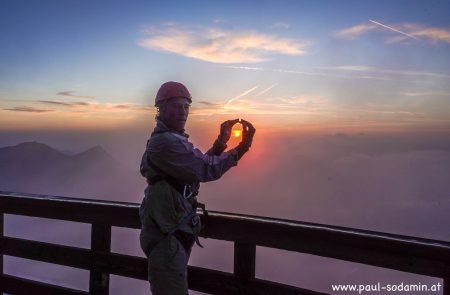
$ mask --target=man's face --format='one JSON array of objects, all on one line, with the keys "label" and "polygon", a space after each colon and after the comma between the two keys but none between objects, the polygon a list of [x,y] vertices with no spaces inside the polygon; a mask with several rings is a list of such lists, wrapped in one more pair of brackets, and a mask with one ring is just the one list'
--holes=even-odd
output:
[{"label": "man's face", "polygon": [[167,126],[172,129],[179,131],[183,130],[189,113],[190,104],[188,98],[179,97],[175,97],[177,98],[172,98],[168,100],[164,109],[162,113],[162,119]]}]

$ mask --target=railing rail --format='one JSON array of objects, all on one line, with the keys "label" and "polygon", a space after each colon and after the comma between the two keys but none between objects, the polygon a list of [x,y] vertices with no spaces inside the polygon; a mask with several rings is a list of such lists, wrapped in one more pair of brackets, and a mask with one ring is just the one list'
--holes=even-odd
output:
[{"label": "railing rail", "polygon": [[[138,204],[95,200],[4,192],[0,192],[0,292],[7,292],[13,294],[27,294],[29,290],[33,290],[33,294],[48,294],[50,289],[52,294],[109,294],[109,274],[147,280],[147,263],[145,258],[115,253],[111,253],[111,226],[140,229]],[[440,278],[444,278],[444,295],[450,295],[450,243],[442,241],[334,226],[265,217],[209,211],[207,223],[208,238],[230,241],[234,242],[234,272],[230,273],[193,266],[188,266],[188,276],[190,289],[212,294],[324,294],[318,292],[255,278],[256,245],[322,256]],[[3,229],[4,214],[12,214],[80,222],[91,224],[91,249],[86,249],[40,242],[4,236]],[[75,290],[19,278],[3,273],[3,255],[8,255],[90,270],[89,291]],[[205,217],[199,212],[203,222]]]}]

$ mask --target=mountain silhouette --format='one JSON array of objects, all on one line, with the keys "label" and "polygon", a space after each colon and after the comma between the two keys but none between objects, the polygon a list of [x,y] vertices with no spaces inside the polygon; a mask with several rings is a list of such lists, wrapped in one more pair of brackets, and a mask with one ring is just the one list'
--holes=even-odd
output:
[{"label": "mountain silhouette", "polygon": [[137,170],[131,171],[110,155],[100,146],[95,146],[83,152],[75,154],[68,154],[57,150],[45,144],[36,142],[26,142],[17,145],[0,148],[0,190],[41,194],[47,194],[126,201],[138,201],[137,196],[141,194],[144,184]]}]

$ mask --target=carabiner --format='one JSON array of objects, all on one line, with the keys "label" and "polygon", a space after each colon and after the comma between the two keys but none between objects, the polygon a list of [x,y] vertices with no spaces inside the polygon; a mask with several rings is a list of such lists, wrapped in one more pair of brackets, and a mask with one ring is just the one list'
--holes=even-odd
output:
[{"label": "carabiner", "polygon": [[[186,199],[188,199],[193,196],[193,191],[192,193],[191,185],[187,184],[184,187],[183,193],[183,197]],[[189,195],[186,195],[187,189],[188,187],[189,189]]]}]

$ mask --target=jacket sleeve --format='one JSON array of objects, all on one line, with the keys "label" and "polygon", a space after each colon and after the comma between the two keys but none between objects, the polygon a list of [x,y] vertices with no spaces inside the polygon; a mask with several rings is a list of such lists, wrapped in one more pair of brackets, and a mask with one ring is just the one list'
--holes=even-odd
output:
[{"label": "jacket sleeve", "polygon": [[221,143],[218,139],[216,139],[213,145],[206,153],[206,154],[211,155],[219,155],[227,148],[227,144],[225,144]]},{"label": "jacket sleeve", "polygon": [[189,183],[194,181],[205,182],[217,180],[232,167],[237,165],[237,152],[234,150],[223,152],[219,155],[203,153],[192,145],[187,139],[182,139],[170,133],[165,133],[160,135],[152,137],[147,146],[147,150],[150,162],[151,161],[164,172],[173,177]]}]

